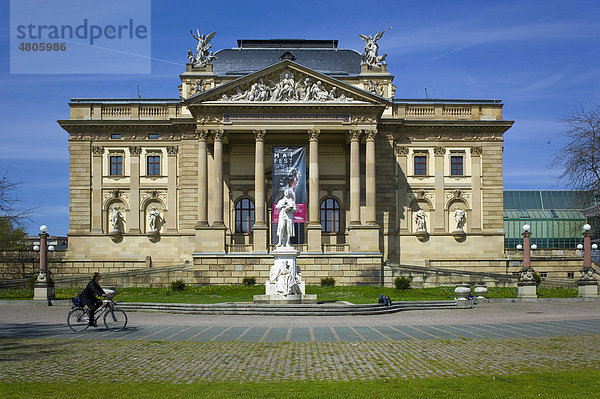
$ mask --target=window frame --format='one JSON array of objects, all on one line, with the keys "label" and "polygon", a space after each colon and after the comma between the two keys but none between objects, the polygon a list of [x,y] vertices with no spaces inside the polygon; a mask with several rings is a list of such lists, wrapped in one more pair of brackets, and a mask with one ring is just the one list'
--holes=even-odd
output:
[{"label": "window frame", "polygon": [[[460,154],[451,154],[450,157],[450,175],[453,176],[464,176],[464,170],[465,172],[464,163],[464,155]],[[458,169],[458,165],[460,165],[460,173],[454,173],[455,171],[455,165]],[[460,163],[455,163],[454,160],[456,159],[460,159]]]},{"label": "window frame", "polygon": [[[253,226],[255,222],[255,203],[250,197],[244,197],[237,200],[234,205],[235,213],[234,217],[235,231],[236,234],[250,234],[253,230]],[[244,221],[244,212],[248,212],[248,219]],[[244,208],[244,201],[247,201],[248,206]]]},{"label": "window frame", "polygon": [[[319,214],[321,227],[322,227],[321,232],[328,234],[339,234],[341,227],[341,221],[340,202],[336,198],[332,197],[326,197],[321,200],[319,208],[320,212]],[[327,216],[329,212],[327,212],[331,210],[332,220],[330,220]],[[328,206],[328,201],[332,201],[331,203],[331,207]],[[331,229],[327,228],[330,222]]]},{"label": "window frame", "polygon": [[[124,161],[125,159],[124,154],[120,153],[112,153],[108,155],[109,163],[109,169],[108,167],[109,176],[124,176]],[[113,166],[117,167],[119,173],[113,173]],[[117,159],[115,158],[120,158],[120,162],[113,162],[113,159]]]},{"label": "window frame", "polygon": [[[161,176],[161,164],[162,158],[160,153],[147,153],[146,156],[146,176],[152,176],[154,177]],[[158,158],[158,162],[155,162],[151,163],[150,160],[151,156],[153,158]],[[154,167],[154,172],[158,172],[159,173],[150,173],[150,166],[153,165]],[[158,165],[158,171],[156,169],[156,165]]]},{"label": "window frame", "polygon": [[[428,154],[426,153],[415,153],[413,156],[413,175],[416,176],[428,176]],[[424,158],[423,162],[416,163],[418,158]],[[417,169],[417,165],[423,166],[424,167],[424,172],[421,167],[420,166],[418,171]],[[423,171],[424,173],[417,173],[419,170],[419,172]]]}]

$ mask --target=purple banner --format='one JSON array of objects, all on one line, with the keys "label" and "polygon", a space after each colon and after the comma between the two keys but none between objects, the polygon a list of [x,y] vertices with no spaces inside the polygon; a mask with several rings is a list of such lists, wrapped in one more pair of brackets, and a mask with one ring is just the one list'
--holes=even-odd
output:
[{"label": "purple banner", "polygon": [[306,192],[306,170],[305,147],[286,147],[272,146],[272,181],[273,185],[272,208],[272,223],[278,223],[279,210],[275,209],[275,205],[284,195],[286,189],[291,189],[293,198],[296,204],[296,210],[294,213],[294,223],[304,223],[307,221]]}]

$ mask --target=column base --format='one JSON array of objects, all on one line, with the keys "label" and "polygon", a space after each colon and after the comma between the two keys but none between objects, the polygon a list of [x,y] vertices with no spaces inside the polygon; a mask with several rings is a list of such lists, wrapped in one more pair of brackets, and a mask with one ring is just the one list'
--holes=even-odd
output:
[{"label": "column base", "polygon": [[352,226],[352,225],[348,227],[349,233],[349,244],[351,252],[380,252],[379,241],[379,225],[358,225]]},{"label": "column base", "polygon": [[253,253],[259,253],[264,254],[268,253],[268,227],[265,225],[256,225],[256,224],[252,227],[253,249]]},{"label": "column base", "polygon": [[307,226],[308,240],[308,252],[317,253],[322,253],[322,241],[321,237],[322,227],[319,223],[315,224],[310,224]]},{"label": "column base", "polygon": [[524,285],[518,284],[517,291],[517,297],[520,298],[537,298],[537,294],[536,287],[535,283],[531,284]]},{"label": "column base", "polygon": [[202,227],[196,226],[196,252],[201,253],[220,253],[224,254],[226,251],[226,226],[208,226]]},{"label": "column base", "polygon": [[594,298],[598,297],[598,281],[580,280],[578,283],[578,297],[583,298]]}]

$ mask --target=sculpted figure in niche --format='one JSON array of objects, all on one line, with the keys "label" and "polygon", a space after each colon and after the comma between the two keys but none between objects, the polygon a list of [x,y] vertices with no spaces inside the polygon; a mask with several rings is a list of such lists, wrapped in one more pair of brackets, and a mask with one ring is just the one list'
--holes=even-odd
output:
[{"label": "sculpted figure in niche", "polygon": [[416,213],[415,217],[415,221],[417,229],[417,231],[426,231],[425,212],[421,209],[419,209]]},{"label": "sculpted figure in niche", "polygon": [[156,207],[152,207],[152,209],[149,213],[148,217],[149,221],[149,226],[151,231],[156,231],[159,229],[160,219],[160,212]]},{"label": "sculpted figure in niche", "polygon": [[277,247],[290,247],[290,239],[294,234],[294,225],[293,213],[296,209],[295,202],[292,197],[292,190],[288,188],[285,191],[284,197],[277,202],[276,209],[280,210],[277,229],[278,241]]},{"label": "sculpted figure in niche", "polygon": [[463,231],[464,229],[465,215],[465,211],[460,209],[456,209],[454,213],[455,221],[455,231]]},{"label": "sculpted figure in niche", "polygon": [[301,291],[299,285],[301,281],[300,271],[299,268],[295,267],[296,270],[292,270],[291,264],[287,261],[280,262],[272,268],[270,275],[270,281],[274,283],[278,295],[284,295],[282,296],[301,294]]},{"label": "sculpted figure in niche", "polygon": [[121,231],[120,226],[122,218],[122,214],[120,212],[118,207],[114,205],[110,219],[111,225],[112,223],[112,231]]}]

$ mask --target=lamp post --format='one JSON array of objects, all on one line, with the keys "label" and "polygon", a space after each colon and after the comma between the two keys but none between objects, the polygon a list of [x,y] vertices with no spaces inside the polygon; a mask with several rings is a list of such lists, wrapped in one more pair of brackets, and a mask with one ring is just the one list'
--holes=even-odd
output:
[{"label": "lamp post", "polygon": [[48,270],[48,251],[52,252],[56,248],[47,245],[48,229],[46,225],[42,225],[40,228],[41,233],[39,234],[40,240],[40,245],[33,247],[34,251],[39,251],[40,255],[40,268],[38,276],[34,285],[34,300],[44,300],[48,302],[48,306],[52,306],[51,300],[54,299],[54,283],[50,280],[50,276]]},{"label": "lamp post", "polygon": [[584,245],[578,244],[577,248],[579,249],[583,248],[584,253],[583,266],[580,270],[581,276],[577,283],[578,287],[578,296],[583,298],[590,297],[598,297],[598,282],[594,276],[594,271],[592,264],[591,250],[598,248],[597,244],[591,244],[591,226],[588,224],[584,224],[582,233],[584,241]]},{"label": "lamp post", "polygon": [[[523,250],[523,263],[519,280],[517,286],[517,296],[520,298],[537,298],[536,285],[536,281],[533,275],[534,271],[531,265],[531,260],[530,251],[537,249],[537,244],[530,245],[531,227],[529,224],[525,224],[522,228],[523,244],[521,247]],[[516,247],[520,250],[519,246]]]}]

